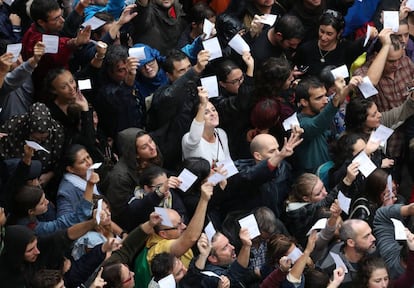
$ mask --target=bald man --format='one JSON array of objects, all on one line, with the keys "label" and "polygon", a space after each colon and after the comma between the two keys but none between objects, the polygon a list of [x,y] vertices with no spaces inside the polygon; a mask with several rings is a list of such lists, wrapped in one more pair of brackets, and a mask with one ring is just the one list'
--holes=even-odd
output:
[{"label": "bald man", "polygon": [[291,167],[284,159],[292,155],[295,147],[299,145],[302,141],[301,137],[302,131],[295,130],[280,151],[278,142],[272,135],[266,134],[259,134],[252,140],[250,148],[253,159],[241,160],[234,162],[240,172],[230,179],[226,190],[230,192],[232,198],[227,208],[223,206],[223,211],[229,212],[235,210],[247,210],[255,208],[259,206],[267,206],[275,213],[276,217],[280,216],[280,209],[290,188],[291,180]]}]

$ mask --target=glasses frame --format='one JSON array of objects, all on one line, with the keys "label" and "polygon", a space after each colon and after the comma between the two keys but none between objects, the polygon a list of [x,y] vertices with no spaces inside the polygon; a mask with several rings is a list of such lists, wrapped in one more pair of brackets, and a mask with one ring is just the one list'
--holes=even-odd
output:
[{"label": "glasses frame", "polygon": [[225,83],[233,85],[240,84],[241,86],[241,84],[244,80],[244,76],[243,74],[240,78],[229,81],[225,81]]}]

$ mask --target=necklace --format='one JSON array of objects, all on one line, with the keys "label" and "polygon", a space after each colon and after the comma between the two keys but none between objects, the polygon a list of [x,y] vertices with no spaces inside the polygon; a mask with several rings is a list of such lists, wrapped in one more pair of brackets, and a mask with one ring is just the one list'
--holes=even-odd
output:
[{"label": "necklace", "polygon": [[332,51],[334,50],[327,51],[327,52],[323,54],[321,49],[320,49],[318,44],[318,49],[321,57],[320,60],[321,63],[325,63],[325,57]]}]

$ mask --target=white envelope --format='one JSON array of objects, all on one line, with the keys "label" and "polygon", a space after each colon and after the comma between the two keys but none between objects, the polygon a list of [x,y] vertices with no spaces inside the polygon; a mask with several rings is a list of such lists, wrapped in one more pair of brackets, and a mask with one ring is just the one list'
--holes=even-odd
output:
[{"label": "white envelope", "polygon": [[210,53],[210,59],[208,60],[213,60],[217,58],[221,58],[222,56],[222,51],[217,37],[212,37],[214,38],[211,38],[202,42],[203,44],[204,49],[209,51]]},{"label": "white envelope", "polygon": [[82,80],[78,80],[78,86],[79,90],[87,90],[92,89],[91,83],[90,79],[86,79]]},{"label": "white envelope", "polygon": [[361,92],[365,98],[368,98],[374,95],[378,94],[378,91],[374,86],[368,76],[366,76],[363,78],[363,82],[358,85],[358,87]]},{"label": "white envelope", "polygon": [[213,76],[204,77],[200,79],[201,83],[202,86],[207,90],[208,94],[208,98],[218,97],[219,95],[219,91],[217,78],[214,74]]},{"label": "white envelope", "polygon": [[59,37],[55,35],[49,35],[43,34],[42,37],[42,41],[45,45],[45,53],[49,53],[54,54],[58,53],[59,39]]},{"label": "white envelope", "polygon": [[386,28],[391,28],[393,32],[398,32],[399,24],[399,11],[383,11],[383,27]]},{"label": "white envelope", "polygon": [[13,54],[13,62],[16,62],[20,54],[22,47],[22,43],[18,43],[14,44],[8,44],[7,47],[6,52],[9,53],[9,52]]},{"label": "white envelope", "polygon": [[339,204],[339,205],[343,212],[344,212],[348,215],[349,215],[349,211],[351,202],[351,198],[347,197],[340,191],[339,192],[337,197]]},{"label": "white envelope", "polygon": [[320,230],[325,228],[327,223],[328,218],[322,218],[318,220],[310,229],[306,235],[309,236],[312,230]]},{"label": "white envelope", "polygon": [[89,19],[80,25],[83,27],[85,27],[89,25],[91,26],[91,30],[95,30],[102,26],[106,24],[106,21],[100,19],[94,16],[93,17]]},{"label": "white envelope", "polygon": [[96,222],[99,226],[100,222],[101,218],[100,219],[100,214],[102,210],[102,205],[103,199],[99,199],[97,203],[96,218],[95,216]]},{"label": "white envelope", "polygon": [[205,39],[209,39],[211,36],[212,31],[215,25],[210,21],[206,18],[204,19],[203,28],[203,32],[205,35]]},{"label": "white envelope", "polygon": [[395,233],[395,240],[407,240],[406,234],[405,231],[405,227],[403,223],[399,220],[394,218],[391,218],[392,223],[393,222]]},{"label": "white envelope", "polygon": [[208,239],[209,243],[211,243],[212,237],[215,235],[216,231],[214,227],[214,226],[211,221],[205,226],[204,231]]},{"label": "white envelope", "polygon": [[3,0],[3,2],[10,6],[13,4],[14,0]]},{"label": "white envelope", "polygon": [[361,151],[352,161],[352,163],[357,162],[359,163],[359,171],[366,177],[367,177],[377,168],[376,166],[367,155],[365,151]]},{"label": "white envelope", "polygon": [[272,26],[276,20],[277,19],[277,15],[271,14],[266,14],[262,15],[264,16],[259,22],[263,23],[264,24],[268,24],[266,25]]},{"label": "white envelope", "polygon": [[365,47],[367,44],[370,38],[371,31],[372,29],[370,25],[367,25],[367,29],[365,38],[363,46]]},{"label": "white envelope", "polygon": [[373,141],[378,141],[382,144],[386,142],[389,137],[393,134],[394,130],[383,125],[380,125],[372,134],[370,137]]},{"label": "white envelope", "polygon": [[25,143],[30,147],[37,151],[40,150],[42,150],[49,154],[50,154],[50,151],[49,151],[42,146],[36,142],[35,141],[25,140]]},{"label": "white envelope", "polygon": [[250,51],[250,47],[249,46],[243,38],[238,34],[237,34],[229,41],[228,45],[233,49],[239,54],[241,55],[246,51]]},{"label": "white envelope", "polygon": [[343,268],[345,273],[348,273],[348,270],[345,264],[342,259],[338,254],[331,252],[330,253],[330,254],[334,261],[336,265],[336,269],[340,267],[342,267]]},{"label": "white envelope", "polygon": [[197,176],[185,168],[183,170],[178,177],[182,182],[178,188],[180,189],[184,192],[186,192],[197,179]]},{"label": "white envelope", "polygon": [[251,239],[253,239],[261,234],[259,230],[257,222],[254,215],[252,214],[249,215],[239,220],[239,225],[240,223],[241,228],[247,228],[249,232],[250,238]]},{"label": "white envelope", "polygon": [[226,179],[227,179],[236,174],[240,172],[238,170],[231,159],[225,159],[227,160],[220,161],[215,164],[218,166],[224,165],[223,166],[223,167],[226,171],[227,169],[227,174]]},{"label": "white envelope", "polygon": [[168,212],[166,208],[158,207],[154,207],[155,212],[161,216],[162,220],[161,224],[168,227],[172,227],[174,226],[171,220],[168,215]]},{"label": "white envelope", "polygon": [[348,78],[349,77],[349,73],[348,69],[346,65],[343,65],[341,66],[331,70],[331,72],[333,75],[335,79],[340,77],[344,78]]},{"label": "white envelope", "polygon": [[129,51],[128,49],[129,56],[137,58],[138,60],[139,61],[146,58],[145,54],[144,47],[135,47],[133,48],[129,48]]},{"label": "white envelope", "polygon": [[300,125],[299,121],[297,117],[297,113],[296,112],[289,117],[284,120],[282,124],[286,132],[287,131],[292,129],[291,127],[296,125],[299,126],[301,126]]}]

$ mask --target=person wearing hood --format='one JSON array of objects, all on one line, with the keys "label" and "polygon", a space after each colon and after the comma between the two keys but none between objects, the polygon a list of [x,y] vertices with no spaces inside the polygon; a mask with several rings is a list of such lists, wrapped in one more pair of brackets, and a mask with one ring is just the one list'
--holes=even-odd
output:
[{"label": "person wearing hood", "polygon": [[148,133],[138,128],[129,128],[122,131],[118,134],[118,140],[117,144],[119,148],[120,156],[119,161],[109,173],[99,188],[108,199],[112,210],[112,217],[115,222],[123,228],[123,223],[129,223],[128,201],[134,196],[136,188],[139,190],[139,176],[145,168],[151,165],[155,165],[162,166],[162,157],[157,145]]},{"label": "person wearing hood", "polygon": [[62,152],[64,141],[64,134],[62,126],[51,117],[50,111],[44,103],[34,103],[29,109],[28,113],[21,115],[16,115],[4,123],[1,127],[1,131],[8,135],[0,139],[0,154],[3,159],[20,158],[23,154],[25,140],[31,140],[36,142],[48,151],[40,150],[34,151],[33,160],[40,160],[42,167],[42,173],[39,178],[40,184],[44,186],[51,180],[58,165]]},{"label": "person wearing hood", "polygon": [[166,73],[161,66],[165,60],[165,56],[162,56],[158,50],[144,44],[135,44],[132,48],[139,48],[143,47],[144,49],[145,58],[139,60],[138,67],[138,72],[136,77],[137,83],[137,87],[140,92],[145,98],[149,96],[159,87],[168,84],[168,78]]}]

